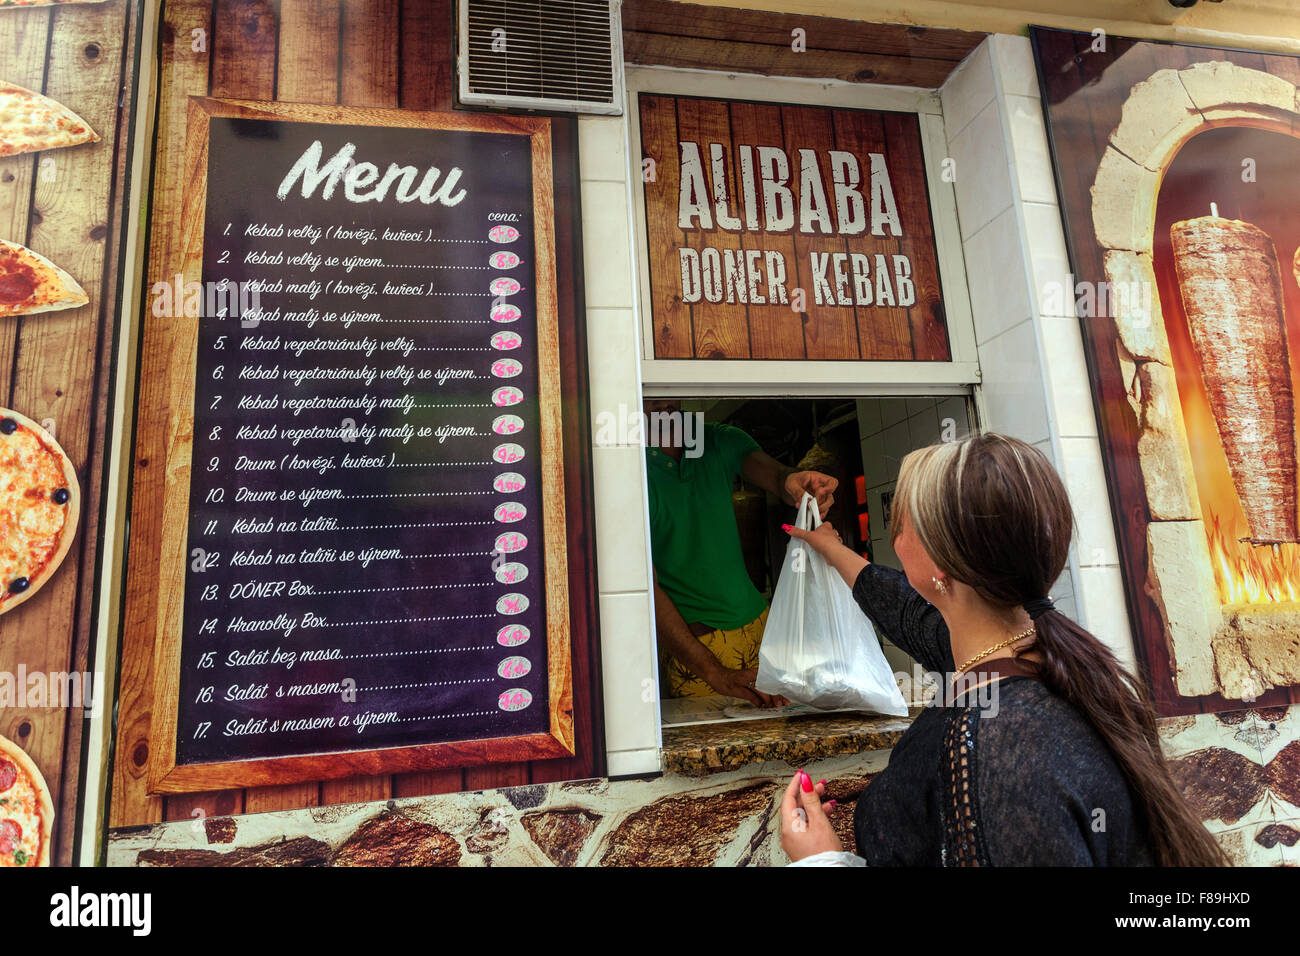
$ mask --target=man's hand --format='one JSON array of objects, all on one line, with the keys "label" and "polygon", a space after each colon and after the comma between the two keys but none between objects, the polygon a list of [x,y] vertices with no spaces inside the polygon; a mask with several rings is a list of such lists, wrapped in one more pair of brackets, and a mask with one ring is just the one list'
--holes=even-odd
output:
[{"label": "man's hand", "polygon": [[742,464],[741,473],[744,479],[781,499],[785,504],[797,507],[805,491],[811,494],[817,499],[820,509],[819,517],[824,517],[834,501],[832,493],[838,485],[837,479],[822,473],[813,471],[794,471],[760,450],[749,453]]},{"label": "man's hand", "polygon": [[790,702],[780,695],[769,695],[758,691],[752,686],[757,677],[757,667],[742,670],[723,667],[719,666],[702,677],[717,693],[746,700],[759,707],[768,708],[783,706]]},{"label": "man's hand", "polygon": [[785,476],[784,491],[794,505],[798,505],[804,493],[812,494],[816,499],[819,507],[819,518],[824,518],[833,504],[834,500],[833,491],[837,488],[838,480],[826,474],[814,471],[797,471]]}]

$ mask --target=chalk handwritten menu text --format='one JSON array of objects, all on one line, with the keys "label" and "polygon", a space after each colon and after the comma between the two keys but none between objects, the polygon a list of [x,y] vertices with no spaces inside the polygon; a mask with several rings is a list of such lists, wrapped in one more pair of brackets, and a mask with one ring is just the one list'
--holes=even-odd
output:
[{"label": "chalk handwritten menu text", "polygon": [[541,462],[533,185],[529,137],[471,130],[376,127],[214,116],[210,118],[201,284],[175,282],[176,308],[195,295],[204,299],[198,325],[175,742],[177,766],[537,734],[549,728]]}]

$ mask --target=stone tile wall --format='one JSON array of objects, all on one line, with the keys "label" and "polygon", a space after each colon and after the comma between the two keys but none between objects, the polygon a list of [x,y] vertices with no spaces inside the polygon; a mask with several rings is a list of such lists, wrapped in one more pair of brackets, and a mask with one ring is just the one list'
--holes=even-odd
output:
[{"label": "stone tile wall", "polygon": [[[589,780],[123,828],[110,832],[106,862],[122,866],[348,866],[363,865],[524,866],[766,866],[789,862],[780,848],[779,799],[793,769],[783,761],[771,761],[701,778],[670,774],[650,780]],[[1222,844],[1236,866],[1300,866],[1300,705],[1161,719],[1162,744],[1176,779],[1195,811]],[[847,848],[853,849],[852,817],[856,796],[887,763],[888,750],[819,760],[805,767],[817,779],[828,779],[828,793],[840,803],[832,818]]]},{"label": "stone tile wall", "polygon": [[1255,708],[1161,719],[1159,723],[1163,748],[1177,782],[1198,815],[1219,840],[1235,865],[1300,867],[1300,704],[1287,707]]},{"label": "stone tile wall", "polygon": [[[111,831],[106,859],[110,866],[350,866],[358,865],[529,866],[759,866],[789,862],[780,848],[779,801],[794,769],[779,760],[698,779],[669,773],[652,780],[588,780],[133,827]],[[816,779],[827,778],[829,795],[840,802],[832,818],[851,848],[853,802],[871,777],[886,765],[888,751],[826,759],[805,767]]]}]

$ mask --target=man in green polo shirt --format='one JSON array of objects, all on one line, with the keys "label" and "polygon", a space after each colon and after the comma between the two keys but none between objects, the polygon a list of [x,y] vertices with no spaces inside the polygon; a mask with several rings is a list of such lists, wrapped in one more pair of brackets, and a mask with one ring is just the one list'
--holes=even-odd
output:
[{"label": "man in green polo shirt", "polygon": [[[795,507],[805,491],[816,496],[822,517],[832,505],[836,479],[823,473],[790,469],[763,452],[755,440],[739,428],[717,423],[705,424],[702,436],[687,428],[655,429],[656,413],[682,415],[679,400],[647,400],[643,406],[648,423],[646,444],[650,524],[655,583],[655,612],[660,651],[660,669],[664,696],[681,697],[721,694],[744,699],[765,708],[786,702],[755,690],[759,647],[767,614],[767,602],[751,581],[744,562],[732,501],[732,488],[737,475]],[[673,440],[655,448],[652,442],[668,433],[695,439],[695,448]]]}]

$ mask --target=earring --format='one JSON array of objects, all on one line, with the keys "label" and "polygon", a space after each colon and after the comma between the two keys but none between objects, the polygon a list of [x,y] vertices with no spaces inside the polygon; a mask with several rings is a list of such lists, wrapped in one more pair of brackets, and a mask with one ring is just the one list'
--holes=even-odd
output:
[{"label": "earring", "polygon": [[946,582],[938,579],[937,577],[933,577],[932,580],[940,593],[947,595],[948,589]]}]

